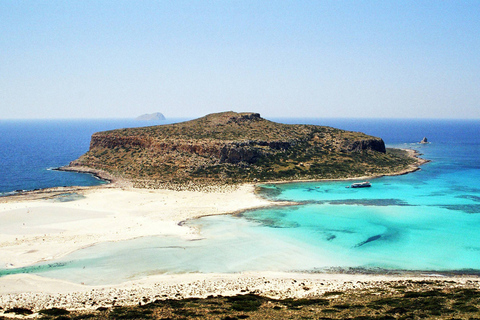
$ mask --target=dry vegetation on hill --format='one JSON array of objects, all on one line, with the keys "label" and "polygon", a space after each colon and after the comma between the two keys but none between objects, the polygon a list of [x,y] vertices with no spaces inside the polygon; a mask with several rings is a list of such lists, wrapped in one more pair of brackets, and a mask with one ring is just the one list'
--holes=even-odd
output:
[{"label": "dry vegetation on hill", "polygon": [[257,113],[246,113],[224,112],[181,123],[140,128],[122,129],[96,133],[92,137],[90,149],[85,155],[70,164],[70,167],[83,166],[103,170],[117,176],[133,181],[136,186],[164,187],[170,185],[194,184],[199,185],[225,184],[260,181],[319,179],[335,179],[390,174],[407,169],[415,164],[415,160],[399,152],[389,152],[381,139],[360,133],[341,130],[329,127],[310,125],[292,125],[277,123],[263,119]]}]

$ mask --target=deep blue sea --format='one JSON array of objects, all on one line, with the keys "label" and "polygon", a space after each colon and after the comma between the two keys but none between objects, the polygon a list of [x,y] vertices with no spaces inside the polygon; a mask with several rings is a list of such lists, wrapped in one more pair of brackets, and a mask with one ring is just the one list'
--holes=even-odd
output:
[{"label": "deep blue sea", "polygon": [[79,157],[89,149],[91,135],[96,132],[120,128],[136,127],[177,122],[181,119],[154,122],[148,121],[139,121],[127,119],[104,120],[0,120],[0,196],[13,193],[17,190],[29,190],[62,186],[87,186],[96,185],[103,182],[90,175],[68,172],[63,172],[51,170],[65,165]]},{"label": "deep blue sea", "polygon": [[[407,175],[372,179],[372,188],[354,189],[345,188],[351,182],[339,181],[263,185],[263,196],[279,200],[291,200],[301,203],[297,206],[279,207],[248,211],[238,215],[211,216],[187,222],[201,230],[201,241],[191,241],[171,237],[161,238],[151,237],[113,243],[104,243],[75,252],[61,259],[54,265],[45,264],[18,270],[0,270],[0,275],[15,272],[33,272],[47,276],[92,284],[113,283],[157,273],[208,272],[235,272],[261,270],[282,271],[320,271],[349,268],[384,270],[459,271],[479,272],[480,265],[480,120],[292,119],[271,119],[287,123],[311,123],[364,132],[384,139],[388,146],[415,149],[432,162],[422,166],[421,170]],[[127,123],[90,121],[68,122],[0,122],[2,192],[8,192],[18,189],[41,188],[56,185],[88,185],[100,182],[87,175],[55,172],[47,169],[67,164],[87,150],[91,133],[119,126],[128,127]],[[428,138],[429,144],[417,144],[424,136]]]}]

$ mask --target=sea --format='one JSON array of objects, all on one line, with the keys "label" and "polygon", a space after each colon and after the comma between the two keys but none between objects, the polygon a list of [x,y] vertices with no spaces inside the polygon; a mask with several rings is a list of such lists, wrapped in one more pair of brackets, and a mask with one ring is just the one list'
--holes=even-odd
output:
[{"label": "sea", "polygon": [[[388,273],[393,272],[480,273],[480,120],[372,119],[351,119],[275,118],[277,122],[325,125],[347,130],[358,131],[383,138],[388,147],[415,149],[430,162],[422,166],[420,171],[404,175],[371,179],[372,188],[346,189],[353,181],[312,182],[259,185],[259,195],[269,199],[295,201],[298,205],[258,209],[232,215],[210,216],[186,222],[201,231],[196,242],[174,237],[148,237],[125,241],[101,243],[72,253],[60,259],[22,268],[0,268],[0,276],[17,273],[32,273],[47,277],[94,285],[118,283],[157,274],[269,271]],[[57,186],[94,185],[106,183],[90,175],[52,170],[67,164],[88,150],[90,137],[94,132],[118,128],[152,125],[131,120],[0,120],[0,191],[3,196],[16,192]],[[422,144],[417,143],[425,136],[430,143]],[[169,123],[181,121],[186,119],[172,119]]]},{"label": "sea", "polygon": [[0,120],[0,196],[9,195],[22,191],[64,186],[91,186],[106,183],[89,174],[67,173],[53,170],[59,167],[67,165],[89,150],[90,136],[96,132],[122,128],[129,128],[172,123],[181,121],[184,119],[170,119],[166,121],[141,121],[129,119],[103,119],[85,120]]}]

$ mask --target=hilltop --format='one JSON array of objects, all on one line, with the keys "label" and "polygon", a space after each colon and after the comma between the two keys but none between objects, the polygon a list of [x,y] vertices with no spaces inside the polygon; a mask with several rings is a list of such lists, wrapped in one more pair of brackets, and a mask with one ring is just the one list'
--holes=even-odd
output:
[{"label": "hilltop", "polygon": [[273,122],[262,118],[258,113],[246,113],[224,112],[209,115],[193,120],[179,123],[139,128],[120,129],[96,133],[92,135],[89,151],[69,165],[70,169],[85,167],[105,171],[114,176],[126,178],[139,187],[163,187],[193,184],[197,185],[232,184],[243,182],[318,179],[337,179],[392,174],[409,170],[417,164],[417,160],[398,150],[392,152],[386,149],[382,139],[357,132],[346,131],[324,126],[308,125],[292,125]]}]

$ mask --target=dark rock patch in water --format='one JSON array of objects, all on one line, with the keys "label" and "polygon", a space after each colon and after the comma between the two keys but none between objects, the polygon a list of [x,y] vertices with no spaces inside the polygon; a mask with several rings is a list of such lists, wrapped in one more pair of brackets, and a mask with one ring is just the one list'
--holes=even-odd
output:
[{"label": "dark rock patch in water", "polygon": [[341,229],[327,229],[327,231],[332,232],[338,233],[353,234],[357,232],[351,231],[353,230]]},{"label": "dark rock patch in water", "polygon": [[421,196],[423,197],[439,197],[446,196],[447,194],[447,192],[443,192],[437,191],[438,192],[434,192],[424,195]]},{"label": "dark rock patch in water", "polygon": [[309,193],[313,192],[322,193],[329,193],[333,191],[338,191],[330,188],[312,187],[310,187],[303,190],[306,192],[310,192]]},{"label": "dark rock patch in water", "polygon": [[348,199],[344,200],[332,200],[327,202],[333,205],[350,205],[373,206],[411,206],[411,205],[404,201],[399,199]]},{"label": "dark rock patch in water", "polygon": [[440,207],[450,210],[461,211],[468,214],[476,214],[480,213],[480,204],[466,204],[464,205],[441,205]]},{"label": "dark rock patch in water", "polygon": [[469,194],[467,193],[474,194],[480,194],[480,188],[473,188],[469,186],[457,186],[459,185],[453,187],[454,192],[455,191],[459,191],[457,192],[462,193]]},{"label": "dark rock patch in water", "polygon": [[273,219],[264,219],[260,220],[254,220],[259,222],[264,226],[272,228],[297,228],[301,226],[298,223],[289,221],[285,221]]},{"label": "dark rock patch in water", "polygon": [[286,217],[287,213],[283,211],[275,211],[267,215],[262,212],[259,213],[254,210],[253,210],[245,212],[236,214],[235,216],[242,218],[244,218],[251,221],[261,221],[266,219],[269,220],[271,219],[280,220]]},{"label": "dark rock patch in water", "polygon": [[385,233],[376,235],[370,237],[366,240],[362,242],[361,242],[354,246],[356,248],[361,247],[369,243],[380,240],[385,241],[396,241],[399,237],[401,232],[397,229],[391,229],[389,228]]},{"label": "dark rock patch in water", "polygon": [[335,239],[336,237],[336,235],[330,235],[327,237],[327,241],[331,241]]},{"label": "dark rock patch in water", "polygon": [[380,234],[381,235],[377,235],[370,237],[366,240],[356,245],[355,246],[355,247],[359,247],[363,246],[368,243],[378,240],[382,238],[382,235]]},{"label": "dark rock patch in water", "polygon": [[274,186],[261,186],[256,188],[256,192],[263,197],[268,198],[278,198],[282,192],[283,191],[279,188]]},{"label": "dark rock patch in water", "polygon": [[456,198],[466,199],[471,200],[475,202],[480,202],[480,196],[470,195],[458,195],[460,196],[456,196]]}]

